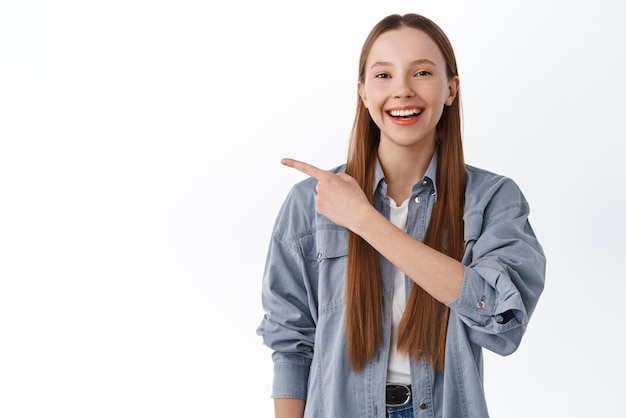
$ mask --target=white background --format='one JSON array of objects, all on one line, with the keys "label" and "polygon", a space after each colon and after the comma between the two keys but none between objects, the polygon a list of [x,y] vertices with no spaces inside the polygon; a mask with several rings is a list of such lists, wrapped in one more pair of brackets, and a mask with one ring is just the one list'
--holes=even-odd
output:
[{"label": "white background", "polygon": [[626,6],[623,1],[319,1],[306,3],[291,1],[3,0],[0,4],[0,417],[270,417],[271,355],[254,331],[261,319],[260,284],[266,249],[275,215],[290,186],[304,176],[279,165],[281,156],[297,157],[327,169],[344,161],[356,100],[356,72],[360,46],[372,26],[389,13],[419,12],[435,20],[447,32],[456,50],[462,83],[467,162],[514,178],[532,205],[531,220],[548,256],[547,286],[519,351],[505,359],[485,353],[485,386],[493,417],[624,417],[624,281],[625,193],[624,146]]}]

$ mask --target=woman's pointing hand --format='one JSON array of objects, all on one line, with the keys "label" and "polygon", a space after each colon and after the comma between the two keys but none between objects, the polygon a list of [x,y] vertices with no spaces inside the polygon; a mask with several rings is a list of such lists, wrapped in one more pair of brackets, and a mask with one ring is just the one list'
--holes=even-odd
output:
[{"label": "woman's pointing hand", "polygon": [[318,212],[336,224],[343,226],[355,232],[361,224],[368,212],[373,209],[365,194],[355,179],[344,172],[336,174],[316,167],[307,163],[293,159],[285,158],[280,161],[284,165],[296,169],[318,180],[316,188],[316,207]]}]

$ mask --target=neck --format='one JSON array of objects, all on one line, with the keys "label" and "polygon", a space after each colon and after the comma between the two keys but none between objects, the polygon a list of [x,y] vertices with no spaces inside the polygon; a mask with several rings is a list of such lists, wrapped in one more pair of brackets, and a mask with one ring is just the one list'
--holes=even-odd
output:
[{"label": "neck", "polygon": [[433,142],[432,146],[428,147],[423,147],[418,150],[397,149],[399,148],[390,149],[386,147],[379,147],[378,154],[378,158],[385,175],[385,180],[387,184],[387,194],[399,204],[403,202],[411,196],[412,188],[415,183],[423,177],[429,165],[433,155],[435,147]]}]

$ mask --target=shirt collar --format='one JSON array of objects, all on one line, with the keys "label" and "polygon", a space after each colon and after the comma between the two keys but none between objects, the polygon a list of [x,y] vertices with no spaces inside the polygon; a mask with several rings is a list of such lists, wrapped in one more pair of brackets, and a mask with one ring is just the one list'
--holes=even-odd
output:
[{"label": "shirt collar", "polygon": [[[438,148],[435,148],[435,150],[425,174],[422,180],[430,179],[433,185],[434,191],[436,197],[437,189],[437,183],[436,179],[438,156]],[[374,186],[374,193],[380,185],[381,187],[382,180],[384,180],[385,175],[378,159],[376,161],[375,176],[373,188]],[[386,190],[386,185],[384,185],[385,188]]]}]

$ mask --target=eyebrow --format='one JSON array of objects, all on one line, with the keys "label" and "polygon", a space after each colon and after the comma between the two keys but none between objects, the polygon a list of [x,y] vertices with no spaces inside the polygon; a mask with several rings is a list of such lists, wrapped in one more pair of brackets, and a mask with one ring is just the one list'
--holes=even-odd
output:
[{"label": "eyebrow", "polygon": [[[425,64],[430,64],[434,66],[436,66],[436,65],[433,61],[423,58],[425,59],[418,59],[410,62],[410,65]],[[393,64],[389,62],[382,61],[378,61],[373,63],[370,67],[370,69],[371,69],[377,66],[393,66]]]}]

